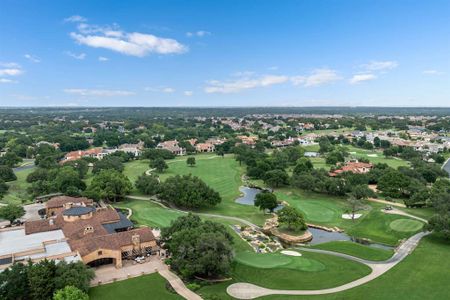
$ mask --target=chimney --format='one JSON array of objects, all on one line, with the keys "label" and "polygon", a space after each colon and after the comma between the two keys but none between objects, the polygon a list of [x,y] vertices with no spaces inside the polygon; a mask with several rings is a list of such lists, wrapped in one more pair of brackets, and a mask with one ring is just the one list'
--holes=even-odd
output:
[{"label": "chimney", "polygon": [[53,219],[49,219],[49,225],[52,226],[54,225],[54,220]]}]

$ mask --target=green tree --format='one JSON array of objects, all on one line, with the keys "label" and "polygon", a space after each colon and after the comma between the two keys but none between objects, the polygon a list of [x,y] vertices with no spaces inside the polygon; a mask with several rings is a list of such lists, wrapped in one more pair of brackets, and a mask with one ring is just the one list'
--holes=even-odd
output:
[{"label": "green tree", "polygon": [[85,194],[86,196],[96,200],[104,199],[116,202],[117,200],[122,199],[128,194],[132,191],[132,185],[130,181],[126,176],[119,172],[115,170],[103,170],[94,177],[89,187],[86,189]]},{"label": "green tree", "polygon": [[163,229],[161,233],[161,238],[165,247],[171,255],[170,262],[171,268],[186,278],[190,278],[197,276],[208,278],[220,278],[229,275],[233,258],[233,251],[231,246],[233,242],[233,238],[224,226],[218,223],[207,221],[203,221],[197,216],[189,214],[173,221],[169,227]]},{"label": "green tree", "polygon": [[433,231],[439,236],[447,240],[450,240],[450,213],[446,212],[442,212],[444,213],[437,214],[431,217],[429,220],[427,227],[428,230]]},{"label": "green tree", "polygon": [[79,177],[80,175],[78,171],[69,166],[65,166],[58,170],[56,177],[52,180],[52,184],[56,190],[63,193],[68,194],[69,191],[72,191],[72,195],[75,191],[75,195],[79,195],[82,191],[86,189],[86,185],[83,180]]},{"label": "green tree", "polygon": [[288,175],[284,170],[276,169],[277,170],[272,170],[265,173],[264,180],[265,183],[271,187],[275,187],[274,188],[282,186],[288,184],[289,180],[289,176]]},{"label": "green tree", "polygon": [[286,206],[278,212],[278,220],[279,224],[285,225],[287,226],[289,230],[303,230],[307,229],[307,226],[304,220],[304,218],[302,214],[296,209],[295,208],[290,206]]},{"label": "green tree", "polygon": [[188,157],[186,163],[187,161],[187,165],[191,166],[191,167],[195,165],[196,164],[196,160],[195,157]]},{"label": "green tree", "polygon": [[388,169],[379,179],[377,188],[381,191],[387,196],[393,197],[395,198],[399,198],[406,194],[406,190],[410,183],[411,179],[399,171],[392,169]]},{"label": "green tree", "polygon": [[62,289],[56,291],[53,297],[53,300],[89,300],[89,298],[88,294],[73,286],[67,286]]},{"label": "green tree", "polygon": [[9,184],[8,186],[3,180],[0,180],[0,199],[4,198],[3,197],[7,192],[9,188]]},{"label": "green tree", "polygon": [[14,153],[15,152],[8,151],[1,157],[0,158],[0,165],[5,165],[12,168],[21,162],[22,162],[22,158],[21,158]]},{"label": "green tree", "polygon": [[364,207],[364,203],[362,199],[363,198],[357,198],[353,196],[350,196],[347,200],[352,216],[352,220],[354,220],[356,212]]},{"label": "green tree", "polygon": [[311,171],[314,168],[312,162],[307,158],[303,157],[298,160],[296,165],[293,171],[293,174],[297,175],[303,173],[307,173]]},{"label": "green tree", "polygon": [[30,298],[34,300],[47,300],[52,298],[55,288],[55,284],[54,280],[57,266],[54,260],[49,261],[45,259],[35,264],[31,265],[28,272],[28,281],[30,292]]},{"label": "green tree", "polygon": [[141,174],[138,178],[135,183],[136,188],[141,192],[144,194],[149,195],[154,195],[159,193],[160,189],[160,183],[158,177],[151,175]]},{"label": "green tree", "polygon": [[159,157],[160,158],[158,158],[151,160],[150,164],[150,168],[156,169],[159,173],[161,173],[168,168],[168,166],[164,159]]},{"label": "green tree", "polygon": [[0,180],[2,180],[6,182],[13,181],[17,179],[16,174],[15,176],[14,172],[11,167],[5,165],[1,165],[3,166],[0,166]]},{"label": "green tree", "polygon": [[266,191],[262,191],[255,196],[255,200],[254,205],[260,208],[260,210],[269,210],[271,213],[278,205],[277,199],[276,195],[270,192]]},{"label": "green tree", "polygon": [[115,170],[119,172],[121,172],[124,170],[124,166],[120,157],[116,156],[108,155],[102,159],[95,162],[92,171],[93,175],[98,173],[102,170]]},{"label": "green tree", "polygon": [[216,205],[221,202],[221,198],[218,192],[215,191],[199,178],[191,175],[186,175],[182,176],[176,175],[165,180],[161,185],[159,196],[160,199],[167,201],[176,206],[190,209]]},{"label": "green tree", "polygon": [[5,206],[0,206],[0,218],[10,221],[11,223],[25,214],[25,211],[22,206],[17,205],[13,204],[9,204]]},{"label": "green tree", "polygon": [[2,272],[0,272],[0,299],[9,300],[22,300],[29,299],[28,273],[28,266],[21,263],[16,263]]},{"label": "green tree", "polygon": [[374,196],[374,192],[366,185],[361,184],[359,185],[355,185],[351,187],[351,193],[350,191],[351,197],[352,197],[356,199],[366,199]]}]

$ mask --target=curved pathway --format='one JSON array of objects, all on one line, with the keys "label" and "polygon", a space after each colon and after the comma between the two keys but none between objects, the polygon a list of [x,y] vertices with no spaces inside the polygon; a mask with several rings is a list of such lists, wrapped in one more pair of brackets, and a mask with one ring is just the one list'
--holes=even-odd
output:
[{"label": "curved pathway", "polygon": [[333,255],[342,257],[363,263],[370,267],[372,271],[370,274],[357,280],[351,282],[337,287],[318,290],[281,290],[269,289],[248,283],[237,283],[230,285],[227,289],[227,293],[233,297],[239,299],[252,299],[269,295],[318,295],[335,293],[347,290],[359,286],[377,278],[391,269],[405,258],[415,249],[422,237],[426,236],[430,232],[420,232],[411,237],[398,247],[392,257],[386,261],[382,262],[376,262],[368,261],[347,255],[330,251],[315,249],[307,249],[309,251]]},{"label": "curved pathway", "polygon": [[[256,228],[261,228],[257,225],[252,223],[251,222],[241,218],[230,216],[221,215],[206,213],[199,213],[195,212],[194,214],[202,216],[215,218],[219,218],[227,220],[236,221],[244,224],[251,227]],[[164,208],[183,213],[188,213],[191,211],[187,211],[175,208],[169,207],[165,205],[160,201],[158,201],[155,197],[137,196],[127,195],[129,196],[125,196],[130,199],[146,201],[150,201]]]},{"label": "curved pathway", "polygon": [[428,220],[425,219],[408,213],[398,209],[394,208],[391,210],[386,210],[382,209],[381,211],[387,214],[392,214],[405,216],[421,221],[425,223],[428,223]]}]

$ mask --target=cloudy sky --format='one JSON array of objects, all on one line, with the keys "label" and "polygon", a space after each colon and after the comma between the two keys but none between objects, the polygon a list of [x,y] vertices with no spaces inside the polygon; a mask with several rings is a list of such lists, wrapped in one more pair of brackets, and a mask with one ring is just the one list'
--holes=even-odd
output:
[{"label": "cloudy sky", "polygon": [[1,0],[0,5],[0,106],[325,106],[450,106],[450,1],[360,0],[324,0],[270,1],[266,0],[168,1],[43,1]]}]

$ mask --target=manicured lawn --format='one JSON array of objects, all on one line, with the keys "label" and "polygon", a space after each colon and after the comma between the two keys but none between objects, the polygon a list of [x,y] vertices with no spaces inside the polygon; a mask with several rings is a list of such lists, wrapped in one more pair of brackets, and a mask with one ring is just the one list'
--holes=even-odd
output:
[{"label": "manicured lawn", "polygon": [[326,300],[349,299],[380,300],[401,300],[448,299],[450,294],[450,288],[447,275],[450,268],[450,244],[431,236],[424,238],[414,252],[410,255],[402,262],[386,273],[378,278],[364,285],[342,292],[328,295],[314,296],[271,296],[260,298],[266,300]]},{"label": "manicured lawn", "polygon": [[119,207],[127,207],[132,209],[133,213],[131,219],[139,224],[158,228],[165,227],[169,226],[171,221],[185,214],[164,208],[150,201],[136,200],[128,200],[116,204]]},{"label": "manicured lawn", "polygon": [[167,178],[178,174],[183,175],[191,174],[200,178],[206,182],[209,186],[218,192],[222,198],[222,202],[218,205],[214,207],[200,210],[198,212],[217,214],[239,217],[250,221],[258,225],[262,225],[267,216],[253,206],[239,204],[234,201],[240,194],[239,188],[242,184],[241,177],[244,171],[242,166],[231,156],[220,157],[214,154],[201,154],[196,156],[196,166],[191,167],[186,164],[187,157],[178,158],[167,161],[169,167],[165,172],[159,175],[162,181]]},{"label": "manicured lawn", "polygon": [[161,299],[168,300],[183,299],[182,297],[167,290],[166,285],[167,281],[157,273],[146,275],[121,281],[92,288],[89,291],[89,296],[91,300],[115,300],[132,299],[136,300],[153,299]]},{"label": "manicured lawn", "polygon": [[368,159],[371,163],[375,164],[380,163],[385,163],[389,165],[391,167],[396,169],[400,166],[408,166],[409,162],[406,161],[401,159],[395,158],[387,158],[383,155],[382,151],[376,150],[367,150],[359,148],[352,146],[346,146],[346,147],[350,153],[351,156]]},{"label": "manicured lawn", "polygon": [[200,289],[199,293],[203,295],[217,295],[221,299],[233,299],[226,294],[226,288],[231,284],[237,282],[248,282],[269,288],[282,289],[319,289],[337,286],[360,278],[370,273],[370,268],[362,264],[334,256],[312,253],[302,252],[302,257],[297,257],[285,256],[281,254],[255,254],[257,253],[238,254],[237,261],[233,267],[232,276],[233,280],[223,283],[206,286]]},{"label": "manicured lawn", "polygon": [[[124,207],[131,208],[133,212],[131,220],[139,225],[145,225],[156,228],[160,228],[169,226],[171,222],[180,216],[186,215],[184,213],[166,209],[153,202],[140,200],[127,200],[116,204],[117,207]],[[202,215],[202,219],[209,220],[223,224],[234,238],[234,243],[233,247],[236,252],[245,251],[252,251],[252,249],[247,242],[240,238],[230,226],[233,225],[241,225],[239,222],[221,219],[220,218],[204,217]]]},{"label": "manicured lawn", "polygon": [[[150,161],[146,159],[144,160],[136,160],[128,162],[124,164],[125,167],[123,173],[125,175],[129,178],[134,188],[134,184],[138,177],[144,173],[146,171],[150,169],[149,165]],[[139,193],[135,188],[132,193],[133,194],[139,194]]]},{"label": "manicured lawn", "polygon": [[400,219],[411,220],[402,216],[386,214],[380,211],[385,205],[371,202],[368,202],[367,209],[360,211],[362,215],[359,219],[353,220],[347,220],[342,218],[342,214],[346,212],[349,208],[344,198],[335,197],[302,191],[297,189],[280,189],[275,192],[279,200],[286,201],[292,206],[295,207],[304,214],[306,221],[313,224],[323,225],[332,227],[336,226],[344,230],[348,235],[363,238],[368,238],[376,242],[392,245],[397,245],[400,239],[407,238],[422,228],[417,227],[415,230],[406,232],[398,230],[397,226],[395,231],[390,225],[393,221]]},{"label": "manicured lawn", "polygon": [[415,232],[419,230],[423,227],[424,223],[417,220],[407,219],[398,219],[393,221],[389,225],[391,229],[392,229],[399,232]]},{"label": "manicured lawn", "polygon": [[354,242],[344,241],[334,241],[312,246],[313,248],[338,252],[346,254],[364,259],[375,261],[383,261],[388,259],[394,254],[393,250],[389,250],[371,247],[359,244]]},{"label": "manicured lawn", "polygon": [[31,202],[31,195],[27,193],[27,188],[31,185],[26,182],[26,178],[30,173],[34,171],[34,167],[29,169],[26,169],[16,172],[17,180],[6,183],[10,186],[9,187],[8,193],[4,196],[1,202],[6,203],[23,204],[21,203]]}]

